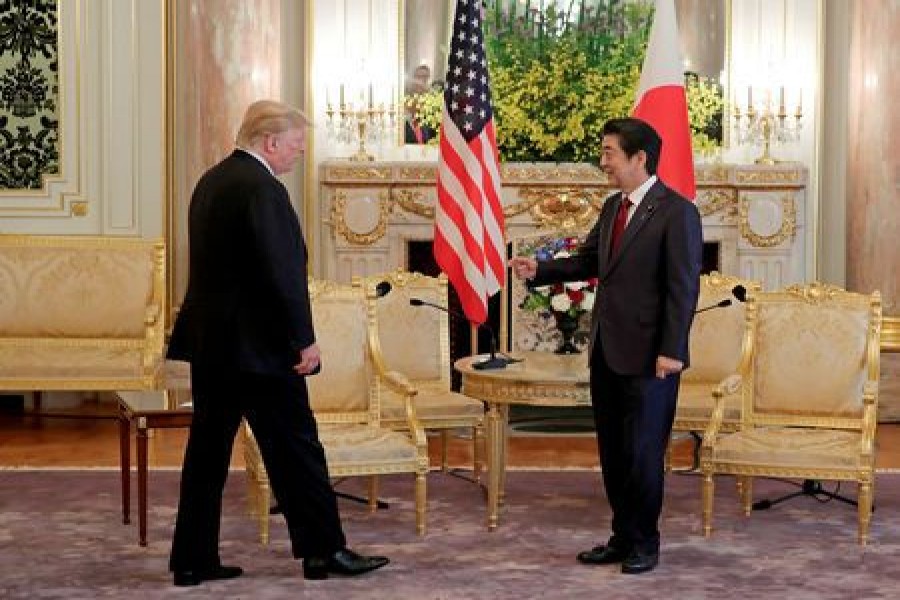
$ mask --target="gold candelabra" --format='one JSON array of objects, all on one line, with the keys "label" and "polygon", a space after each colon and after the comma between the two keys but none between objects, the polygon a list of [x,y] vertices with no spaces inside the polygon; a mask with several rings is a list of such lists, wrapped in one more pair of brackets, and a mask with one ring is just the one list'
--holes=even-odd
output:
[{"label": "gold candelabra", "polygon": [[374,102],[372,83],[368,87],[368,98],[366,102],[361,92],[356,101],[346,102],[344,93],[345,85],[340,84],[339,103],[336,109],[331,102],[326,88],[326,111],[328,134],[330,138],[342,143],[357,143],[356,153],[348,158],[352,161],[374,161],[374,156],[367,151],[367,143],[372,145],[376,144],[396,128],[397,108],[392,95],[390,104]]},{"label": "gold candelabra", "polygon": [[753,100],[753,87],[748,87],[747,104],[743,108],[736,98],[733,104],[733,121],[737,142],[741,144],[762,144],[762,154],[754,160],[756,164],[772,165],[781,162],[771,154],[771,148],[774,143],[785,143],[799,140],[802,123],[802,91],[798,91],[796,107],[792,115],[788,114],[785,102],[785,87],[780,87],[777,113],[773,107],[771,90],[766,90],[764,101],[758,107]]}]

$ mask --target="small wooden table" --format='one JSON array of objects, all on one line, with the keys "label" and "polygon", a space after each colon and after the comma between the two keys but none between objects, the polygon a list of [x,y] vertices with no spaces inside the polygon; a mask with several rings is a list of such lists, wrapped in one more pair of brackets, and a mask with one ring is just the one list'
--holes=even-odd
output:
[{"label": "small wooden table", "polygon": [[585,354],[565,355],[543,352],[523,352],[517,355],[525,360],[502,369],[490,370],[477,370],[472,365],[484,357],[478,356],[461,358],[455,362],[455,368],[462,374],[462,393],[483,401],[487,404],[486,430],[488,477],[488,526],[490,530],[496,529],[498,522],[498,510],[505,483],[508,414],[510,405],[547,406],[557,407],[578,406],[589,406],[591,402],[587,359]]},{"label": "small wooden table", "polygon": [[116,391],[119,407],[120,441],[120,459],[122,490],[123,523],[130,524],[130,443],[132,422],[136,423],[138,492],[139,543],[142,547],[147,545],[147,454],[149,431],[158,428],[174,428],[189,427],[192,420],[192,407],[188,404],[178,404],[176,393],[160,390],[154,391]]}]

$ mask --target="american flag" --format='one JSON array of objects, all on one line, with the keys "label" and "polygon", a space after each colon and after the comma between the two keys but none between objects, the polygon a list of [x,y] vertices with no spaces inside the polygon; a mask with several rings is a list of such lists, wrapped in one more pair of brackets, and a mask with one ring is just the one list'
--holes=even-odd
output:
[{"label": "american flag", "polygon": [[483,323],[487,317],[487,299],[503,288],[505,275],[504,219],[500,199],[499,160],[492,117],[491,98],[482,32],[482,0],[457,0],[451,48],[448,64],[440,140],[437,188],[438,204],[435,217],[434,248],[435,259],[455,289],[467,318],[473,323]]}]

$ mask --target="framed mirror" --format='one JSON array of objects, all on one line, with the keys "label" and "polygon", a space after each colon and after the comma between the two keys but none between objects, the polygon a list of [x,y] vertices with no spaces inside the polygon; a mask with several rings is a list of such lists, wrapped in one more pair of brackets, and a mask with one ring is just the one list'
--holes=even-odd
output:
[{"label": "framed mirror", "polygon": [[[444,78],[456,0],[400,0],[400,89],[404,118],[400,120],[402,128],[398,134],[403,144],[414,145],[433,143],[440,123],[441,88]],[[718,97],[718,117],[709,120],[703,131],[716,144],[724,147],[726,140],[722,99],[728,97],[730,0],[675,0],[679,29],[679,43],[685,69],[694,83],[689,89],[689,103],[691,94],[702,94],[701,102],[708,106],[713,96]],[[623,0],[486,0],[485,11],[488,16],[499,7],[501,12],[525,23],[533,24],[537,15],[546,15],[548,10],[568,11],[572,20],[586,12],[597,15],[615,5],[621,5]],[[650,0],[624,0],[626,4]]]}]

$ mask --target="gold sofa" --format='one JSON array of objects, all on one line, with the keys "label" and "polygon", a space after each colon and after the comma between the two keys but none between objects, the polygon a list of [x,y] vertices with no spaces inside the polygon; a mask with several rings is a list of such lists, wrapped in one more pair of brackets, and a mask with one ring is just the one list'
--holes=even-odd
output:
[{"label": "gold sofa", "polygon": [[[428,306],[410,306],[410,300],[415,298],[444,307],[448,307],[448,282],[445,275],[434,277],[398,270],[387,274],[368,278],[366,284],[378,321],[379,342],[387,370],[402,372],[417,390],[416,401],[416,413],[424,429],[440,431],[442,444],[441,465],[444,471],[449,470],[447,454],[449,432],[459,428],[470,428],[472,432],[473,470],[477,481],[480,475],[479,447],[483,441],[484,404],[480,401],[451,390],[451,374],[448,313]],[[384,391],[381,407],[382,424],[395,429],[405,429],[407,425],[403,398],[389,389]],[[390,283],[390,291],[381,297],[376,296],[376,287],[384,282]]]},{"label": "gold sofa", "polygon": [[[311,305],[317,340],[322,356],[322,371],[318,374],[307,378],[310,400],[319,428],[320,440],[324,446],[330,477],[370,476],[370,506],[375,507],[377,475],[413,473],[415,484],[416,530],[422,536],[425,531],[426,475],[429,469],[425,432],[417,417],[415,403],[416,390],[402,374],[386,370],[379,346],[374,306],[365,296],[361,280],[356,279],[352,285],[310,280]],[[270,492],[268,477],[251,430],[245,423],[243,427],[245,460],[251,505],[259,520],[261,542],[268,543]],[[404,432],[395,431],[382,423],[380,404],[384,387],[388,387],[402,399],[406,426]]]},{"label": "gold sofa", "polygon": [[[875,437],[879,371],[879,342],[882,320],[880,294],[854,294],[832,286],[816,283],[803,286],[792,286],[781,292],[751,294],[747,303],[742,357],[737,373],[726,379],[714,392],[716,405],[702,442],[701,467],[703,478],[703,534],[711,535],[714,474],[736,475],[744,511],[748,516],[752,508],[752,476],[856,481],[858,488],[858,542],[866,543],[871,516],[874,490]],[[723,432],[727,400],[734,395],[742,399],[742,412],[736,432]]]},{"label": "gold sofa", "polygon": [[155,387],[159,376],[164,337],[165,250],[161,241],[130,238],[0,235],[0,390],[35,391],[64,390],[101,391],[148,389]]}]

